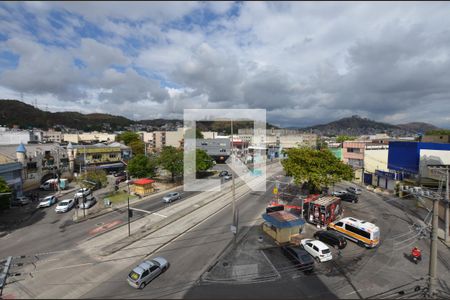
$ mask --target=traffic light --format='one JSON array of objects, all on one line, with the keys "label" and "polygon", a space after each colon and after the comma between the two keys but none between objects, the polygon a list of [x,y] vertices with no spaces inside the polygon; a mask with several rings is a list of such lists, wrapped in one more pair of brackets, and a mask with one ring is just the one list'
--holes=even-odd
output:
[{"label": "traffic light", "polygon": [[128,212],[129,219],[130,218],[134,217],[133,216],[133,210],[129,209]]}]

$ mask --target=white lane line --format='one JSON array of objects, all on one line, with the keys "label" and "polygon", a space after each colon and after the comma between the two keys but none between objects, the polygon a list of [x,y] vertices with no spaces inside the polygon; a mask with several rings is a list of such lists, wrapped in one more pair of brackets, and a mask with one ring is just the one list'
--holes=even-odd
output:
[{"label": "white lane line", "polygon": [[153,214],[164,218],[167,218],[167,216],[154,212]]}]

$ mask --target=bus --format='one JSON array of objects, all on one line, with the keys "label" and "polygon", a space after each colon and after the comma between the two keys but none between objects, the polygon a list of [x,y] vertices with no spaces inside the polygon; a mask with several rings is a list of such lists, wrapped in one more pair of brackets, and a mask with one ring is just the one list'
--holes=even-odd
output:
[{"label": "bus", "polygon": [[378,226],[369,222],[351,217],[348,217],[332,222],[328,224],[327,229],[335,230],[342,234],[348,239],[358,243],[358,245],[367,247],[368,248],[373,248],[379,245],[380,239],[380,231]]}]

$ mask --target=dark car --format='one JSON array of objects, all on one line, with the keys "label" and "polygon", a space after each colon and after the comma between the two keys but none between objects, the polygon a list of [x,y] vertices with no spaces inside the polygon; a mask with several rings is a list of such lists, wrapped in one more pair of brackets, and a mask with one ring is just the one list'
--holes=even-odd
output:
[{"label": "dark car", "polygon": [[350,193],[345,193],[338,196],[338,197],[343,201],[355,203],[358,202],[358,196],[356,194]]},{"label": "dark car", "polygon": [[116,181],[115,179],[115,184],[117,185],[122,182],[125,182],[127,180],[126,176],[117,176]]},{"label": "dark car", "polygon": [[229,175],[229,172],[225,170],[224,170],[219,173],[219,177],[221,177]]},{"label": "dark car", "polygon": [[337,232],[333,231],[329,231],[321,230],[323,231],[318,231],[314,234],[314,238],[319,240],[327,244],[336,248],[342,249],[346,247],[347,243],[347,242],[344,236],[343,236]]},{"label": "dark car", "polygon": [[281,249],[284,255],[292,262],[298,267],[298,269],[304,272],[312,272],[314,269],[314,260],[310,254],[306,251],[302,249],[296,247],[290,246],[282,246]]}]

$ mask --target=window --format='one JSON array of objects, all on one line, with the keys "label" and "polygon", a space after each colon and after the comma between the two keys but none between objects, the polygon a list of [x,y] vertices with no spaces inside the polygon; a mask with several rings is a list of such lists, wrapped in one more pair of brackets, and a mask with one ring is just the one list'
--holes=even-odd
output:
[{"label": "window", "polygon": [[153,272],[158,269],[158,266],[154,265],[156,266],[152,266],[150,269],[150,272]]},{"label": "window", "polygon": [[149,270],[145,270],[142,274],[141,278],[142,277],[144,277],[149,275]]},{"label": "window", "polygon": [[336,226],[343,227],[343,222],[339,222],[334,225]]},{"label": "window", "polygon": [[347,152],[354,153],[359,153],[361,152],[360,149],[361,148],[347,148]]},{"label": "window", "polygon": [[318,252],[319,252],[319,249],[315,246],[313,246],[313,249]]},{"label": "window", "polygon": [[109,158],[112,158],[113,159],[117,157],[117,154],[109,154]]},{"label": "window", "polygon": [[323,251],[322,249],[322,254],[326,254],[330,253],[330,250],[328,249],[324,249]]},{"label": "window", "polygon": [[101,157],[101,154],[93,154],[92,157],[94,159],[101,159],[102,155]]},{"label": "window", "polygon": [[356,234],[368,239],[370,239],[370,235],[369,233],[365,231],[348,224],[346,224],[345,227],[345,229]]}]

